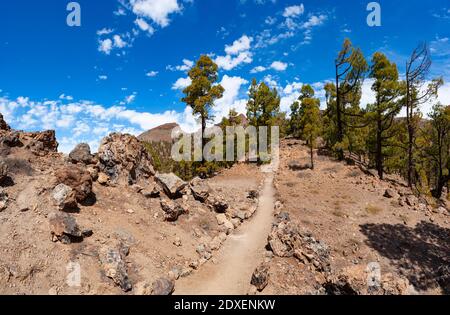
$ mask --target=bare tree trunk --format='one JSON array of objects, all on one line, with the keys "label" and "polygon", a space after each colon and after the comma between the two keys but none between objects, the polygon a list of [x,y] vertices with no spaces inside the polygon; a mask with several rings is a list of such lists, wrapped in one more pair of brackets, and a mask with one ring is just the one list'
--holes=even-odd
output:
[{"label": "bare tree trunk", "polygon": [[380,118],[378,118],[377,125],[377,130],[376,149],[376,165],[378,173],[380,179],[383,179],[384,175],[383,169],[383,165],[382,146],[382,129],[381,122]]},{"label": "bare tree trunk", "polygon": [[310,151],[311,165],[311,169],[314,170],[314,160],[313,153],[314,155],[313,150],[313,140],[311,136],[310,143]]},{"label": "bare tree trunk", "polygon": [[[342,143],[343,139],[343,128],[341,112],[341,97],[340,93],[339,80],[338,68],[336,65],[336,108],[337,128],[337,138],[338,142]],[[342,148],[341,147],[338,151],[338,158],[341,162],[344,158],[344,153]]]},{"label": "bare tree trunk", "polygon": [[205,142],[204,135],[205,137],[206,123],[206,118],[203,114],[201,117],[202,123],[202,132],[201,139],[202,157],[202,163],[204,166],[205,162],[205,156],[204,152]]}]

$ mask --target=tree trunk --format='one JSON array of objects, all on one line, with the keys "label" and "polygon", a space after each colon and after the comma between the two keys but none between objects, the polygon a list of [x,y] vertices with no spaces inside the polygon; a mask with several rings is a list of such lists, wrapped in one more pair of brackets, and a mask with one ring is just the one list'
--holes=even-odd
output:
[{"label": "tree trunk", "polygon": [[314,155],[313,150],[313,142],[311,137],[310,144],[310,153],[311,165],[311,169],[314,170],[314,160],[313,153]]},{"label": "tree trunk", "polygon": [[202,163],[204,166],[205,162],[205,154],[204,150],[205,144],[205,139],[204,139],[206,127],[206,118],[203,114],[201,117],[202,123],[202,132],[201,139],[202,157]]},{"label": "tree trunk", "polygon": [[376,149],[376,165],[378,173],[380,179],[383,179],[384,175],[383,169],[383,165],[382,146],[382,131],[381,120],[382,119],[378,118],[377,125],[377,130]]},{"label": "tree trunk", "polygon": [[[336,108],[337,128],[337,138],[338,142],[342,143],[343,139],[343,128],[341,112],[341,101],[340,96],[339,79],[338,68],[336,65]],[[342,148],[339,148],[338,153],[338,158],[341,162],[344,158],[344,153]]]},{"label": "tree trunk", "polygon": [[407,175],[408,185],[411,189],[412,188],[413,178],[413,138],[412,115],[411,92],[410,90],[411,88],[408,75],[407,76],[406,99],[407,122],[408,136],[408,158]]}]

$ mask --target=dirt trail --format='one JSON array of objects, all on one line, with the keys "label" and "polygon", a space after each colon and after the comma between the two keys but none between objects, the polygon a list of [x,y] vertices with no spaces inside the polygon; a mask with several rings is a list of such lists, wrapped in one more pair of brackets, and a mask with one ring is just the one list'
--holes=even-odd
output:
[{"label": "dirt trail", "polygon": [[222,247],[215,255],[216,265],[211,260],[206,264],[197,272],[191,276],[180,280],[177,282],[175,294],[180,295],[186,294],[197,295],[240,295],[247,294],[250,286],[250,282],[252,274],[263,258],[264,248],[267,241],[267,237],[270,232],[273,219],[274,201],[274,193],[272,167],[269,166],[261,171],[267,173],[263,189],[260,193],[259,205],[254,217],[242,225],[229,237]]}]

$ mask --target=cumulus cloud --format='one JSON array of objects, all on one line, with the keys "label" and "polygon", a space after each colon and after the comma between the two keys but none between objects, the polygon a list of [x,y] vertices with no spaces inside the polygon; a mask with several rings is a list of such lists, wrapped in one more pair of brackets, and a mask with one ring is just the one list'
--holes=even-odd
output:
[{"label": "cumulus cloud", "polygon": [[172,14],[181,12],[181,7],[177,0],[163,0],[165,1],[157,0],[130,0],[130,4],[132,8],[132,10],[136,15],[150,19],[159,26],[164,27],[169,26],[170,22],[169,16]]},{"label": "cumulus cloud", "polygon": [[173,84],[172,89],[173,90],[182,90],[189,86],[192,82],[191,78],[187,77],[185,78],[180,78]]},{"label": "cumulus cloud", "polygon": [[100,40],[99,42],[99,46],[98,49],[99,51],[104,53],[107,55],[109,55],[113,47],[113,43],[111,39],[107,38],[109,39]]},{"label": "cumulus cloud", "polygon": [[297,5],[286,7],[283,13],[283,17],[287,18],[291,17],[295,17],[303,14],[305,9],[303,4],[299,4],[301,5]]},{"label": "cumulus cloud", "polygon": [[287,69],[288,65],[289,64],[278,61],[276,61],[271,64],[271,68],[277,71],[285,71]]},{"label": "cumulus cloud", "polygon": [[225,90],[223,97],[215,102],[215,105],[212,110],[214,115],[215,119],[214,123],[219,123],[222,119],[224,117],[228,116],[230,110],[235,109],[239,113],[245,114],[246,112],[247,95],[242,95],[243,85],[248,84],[248,81],[238,76],[232,76],[224,75],[220,83]]},{"label": "cumulus cloud", "polygon": [[240,53],[240,52],[247,51],[251,48],[251,43],[253,40],[253,38],[246,36],[248,35],[243,35],[241,38],[233,42],[233,44],[228,46],[227,44],[225,47],[225,52],[229,55],[236,55]]},{"label": "cumulus cloud", "polygon": [[237,67],[242,64],[248,64],[253,62],[253,55],[251,51],[250,51],[253,38],[246,35],[243,35],[242,37],[235,41],[230,45],[225,45],[225,56],[216,56],[215,61],[219,68],[227,71],[231,70]]},{"label": "cumulus cloud", "polygon": [[135,24],[143,31],[146,32],[150,35],[153,35],[155,31],[154,28],[143,19],[142,18],[138,18],[135,20]]},{"label": "cumulus cloud", "polygon": [[185,131],[192,132],[198,130],[199,124],[192,114],[192,109],[188,108],[181,112],[173,111],[167,111],[158,113],[140,112],[121,106],[112,106],[108,107],[89,101],[74,101],[67,104],[61,100],[33,101],[28,98],[20,97],[16,99],[0,96],[0,110],[10,125],[14,128],[29,131],[47,129],[55,129],[60,146],[59,151],[69,153],[77,143],[84,142],[90,144],[93,151],[97,151],[99,142],[103,137],[112,132],[122,132],[137,135],[147,130],[166,123],[177,122]]}]

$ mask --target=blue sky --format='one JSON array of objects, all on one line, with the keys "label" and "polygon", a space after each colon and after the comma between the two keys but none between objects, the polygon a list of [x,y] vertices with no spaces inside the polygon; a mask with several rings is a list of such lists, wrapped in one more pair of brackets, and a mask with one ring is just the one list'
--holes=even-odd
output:
[{"label": "blue sky", "polygon": [[[378,1],[382,9],[382,26],[371,28],[366,24],[368,0],[337,1],[333,0],[107,0],[100,1],[80,0],[82,27],[69,27],[66,23],[68,1],[41,0],[37,1],[0,1],[0,110],[13,127],[27,130],[56,129],[61,151],[67,152],[79,141],[89,142],[95,151],[101,138],[113,130],[136,134],[164,123],[176,121],[185,129],[194,130],[198,124],[181,100],[183,87],[188,83],[186,71],[201,54],[209,54],[220,67],[220,80],[226,91],[223,99],[217,102],[214,112],[217,121],[232,108],[244,112],[248,85],[253,77],[266,82],[279,90],[282,97],[282,109],[286,110],[297,97],[302,83],[312,83],[319,97],[323,97],[322,85],[333,77],[333,61],[345,37],[349,37],[355,45],[361,47],[368,59],[376,51],[382,51],[397,63],[401,72],[412,49],[421,41],[427,41],[430,45],[434,63],[431,72],[432,76],[441,76],[450,83],[450,4],[448,0],[388,0]],[[450,104],[450,86],[447,82],[440,92],[440,101]],[[370,81],[366,81],[363,90],[363,103],[371,102]]]}]

